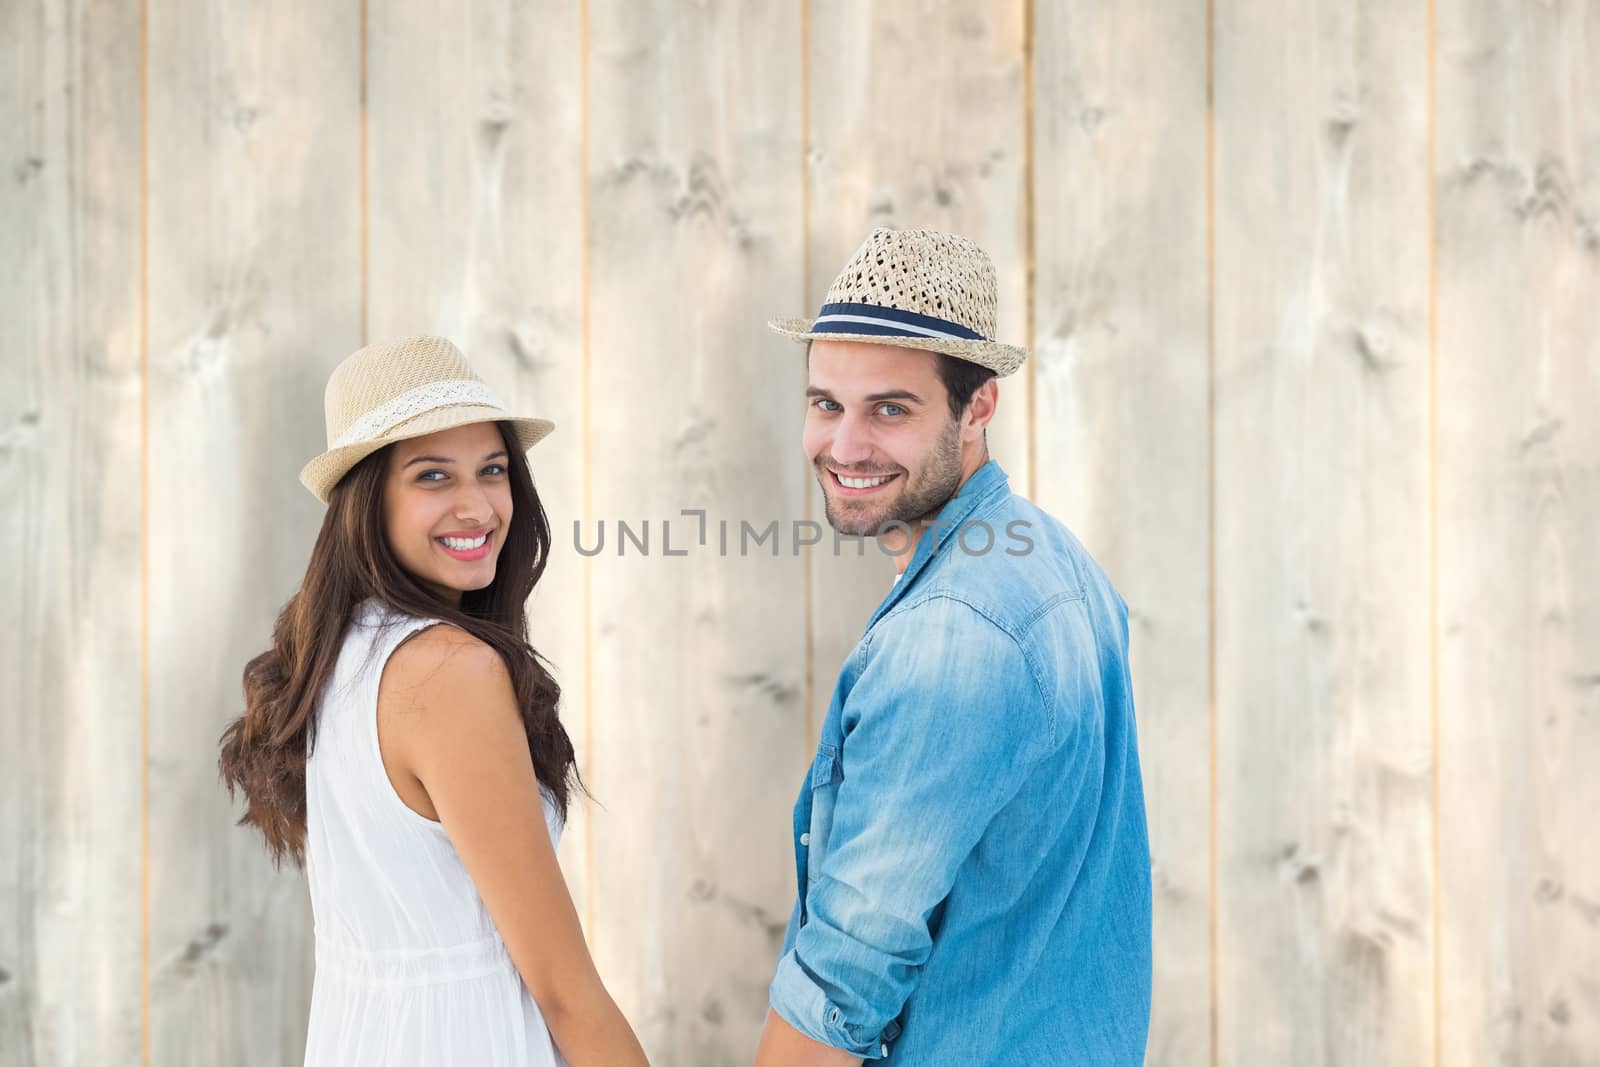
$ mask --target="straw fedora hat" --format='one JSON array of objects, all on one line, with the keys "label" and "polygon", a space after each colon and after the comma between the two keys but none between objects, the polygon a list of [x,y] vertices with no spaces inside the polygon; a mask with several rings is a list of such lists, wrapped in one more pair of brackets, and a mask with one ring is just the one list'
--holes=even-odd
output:
[{"label": "straw fedora hat", "polygon": [[1028,349],[995,341],[998,285],[994,265],[983,249],[964,237],[932,230],[877,228],[871,233],[831,285],[817,318],[773,320],[769,327],[800,342],[821,339],[871,342],[945,353],[987,367],[1003,377],[1017,370],[1026,358]]},{"label": "straw fedora hat", "polygon": [[307,463],[300,473],[300,481],[325,504],[338,481],[363,458],[389,444],[470,423],[505,420],[511,424],[523,450],[529,449],[555,427],[551,420],[510,415],[488,385],[472,369],[459,349],[444,337],[416,336],[368,345],[347,357],[331,374],[324,393],[328,449]]}]

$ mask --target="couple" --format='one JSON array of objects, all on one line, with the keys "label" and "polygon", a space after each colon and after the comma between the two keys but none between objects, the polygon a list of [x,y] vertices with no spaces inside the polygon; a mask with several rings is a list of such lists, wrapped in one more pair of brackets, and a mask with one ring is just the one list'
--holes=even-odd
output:
[{"label": "couple", "polygon": [[[1012,492],[984,444],[1000,377],[1020,367],[1026,350],[993,341],[997,283],[990,259],[970,241],[940,232],[875,230],[832,285],[818,318],[771,324],[806,345],[809,381],[803,445],[825,493],[828,521],[843,533],[884,536],[899,573],[841,672],[799,791],[792,828],[798,893],[776,969],[756,1067],[859,1064],[863,1059],[948,1067],[1012,1064],[1141,1064],[1152,982],[1150,867],[1127,654],[1127,605],[1064,526]],[[305,1061],[308,1067],[421,1065],[627,1067],[647,1060],[592,964],[555,852],[577,781],[573,747],[557,715],[558,687],[526,639],[525,605],[546,564],[551,534],[523,453],[553,428],[548,420],[510,416],[448,341],[416,338],[361,349],[334,370],[326,391],[329,449],[303,469],[300,480],[329,506],[301,588],[277,618],[272,647],[245,668],[246,711],[222,736],[221,772],[275,856],[305,864],[315,916],[316,975]]]}]

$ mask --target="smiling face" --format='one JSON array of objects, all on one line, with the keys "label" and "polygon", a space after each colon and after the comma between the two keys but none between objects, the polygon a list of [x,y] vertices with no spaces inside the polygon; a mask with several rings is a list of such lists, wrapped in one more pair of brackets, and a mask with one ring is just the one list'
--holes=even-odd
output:
[{"label": "smiling face", "polygon": [[390,547],[402,566],[446,603],[459,606],[462,592],[484,588],[494,580],[498,558],[512,519],[513,506],[506,445],[495,422],[486,422],[457,427],[395,444],[390,451],[384,489],[384,523]]},{"label": "smiling face", "polygon": [[982,431],[994,414],[996,389],[992,381],[980,386],[958,420],[951,415],[948,394],[939,374],[939,357],[930,352],[889,345],[817,339],[811,345],[803,443],[825,495],[827,520],[842,534],[873,536],[889,522],[903,522],[916,531],[916,521],[933,516],[987,458]]}]

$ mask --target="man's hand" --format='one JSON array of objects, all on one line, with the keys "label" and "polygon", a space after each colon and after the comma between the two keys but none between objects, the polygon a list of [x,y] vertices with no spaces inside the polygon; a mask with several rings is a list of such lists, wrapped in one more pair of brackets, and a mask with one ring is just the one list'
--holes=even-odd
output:
[{"label": "man's hand", "polygon": [[756,1055],[755,1067],[860,1067],[862,1060],[847,1052],[812,1040],[790,1026],[780,1015],[770,1009]]}]

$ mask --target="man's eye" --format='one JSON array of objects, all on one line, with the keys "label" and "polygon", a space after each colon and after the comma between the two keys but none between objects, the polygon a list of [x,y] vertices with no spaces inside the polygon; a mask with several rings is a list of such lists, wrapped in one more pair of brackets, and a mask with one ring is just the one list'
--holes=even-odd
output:
[{"label": "man's eye", "polygon": [[897,416],[906,413],[906,409],[894,404],[885,404],[880,407],[880,411],[886,415]]},{"label": "man's eye", "polygon": [[833,411],[839,408],[838,402],[825,398],[817,398],[813,405],[824,411]]}]

